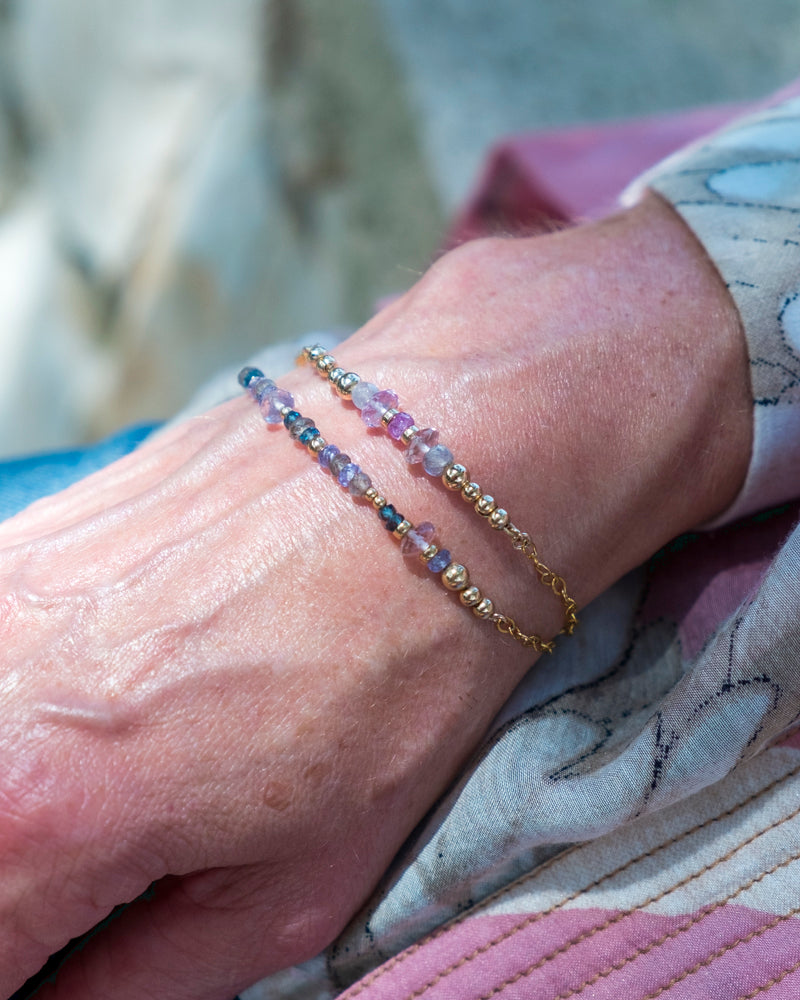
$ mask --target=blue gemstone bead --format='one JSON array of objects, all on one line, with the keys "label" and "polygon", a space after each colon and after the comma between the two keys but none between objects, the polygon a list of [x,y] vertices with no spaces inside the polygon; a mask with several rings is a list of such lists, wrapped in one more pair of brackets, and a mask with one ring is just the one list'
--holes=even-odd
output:
[{"label": "blue gemstone bead", "polygon": [[332,458],[329,464],[329,468],[332,474],[337,477],[343,468],[351,462],[350,457],[345,453],[340,453]]},{"label": "blue gemstone bead", "polygon": [[318,429],[314,426],[307,428],[300,434],[298,439],[302,444],[307,445],[311,439],[317,437],[319,433]]},{"label": "blue gemstone bead", "polygon": [[404,519],[403,515],[396,511],[385,522],[385,526],[388,531],[393,531],[401,524]]},{"label": "blue gemstone bead", "polygon": [[337,455],[339,454],[340,450],[336,445],[328,444],[319,455],[319,464],[324,468],[329,468],[331,460]]},{"label": "blue gemstone bead", "polygon": [[427,566],[430,571],[434,573],[441,573],[452,561],[451,556],[448,550],[444,549],[439,551],[427,562]]},{"label": "blue gemstone bead", "polygon": [[337,477],[339,484],[343,487],[347,487],[356,474],[361,471],[358,465],[350,462],[343,466],[339,472]]},{"label": "blue gemstone bead", "polygon": [[283,421],[286,428],[290,428],[296,420],[300,418],[301,414],[297,410],[292,410],[284,416]]},{"label": "blue gemstone bead", "polygon": [[259,378],[264,378],[264,374],[260,369],[250,366],[246,366],[238,373],[238,382],[243,388],[247,389],[253,380]]},{"label": "blue gemstone bead", "polygon": [[393,505],[387,504],[377,512],[387,530],[391,531],[395,530],[400,523],[404,520],[403,515],[396,511]]}]

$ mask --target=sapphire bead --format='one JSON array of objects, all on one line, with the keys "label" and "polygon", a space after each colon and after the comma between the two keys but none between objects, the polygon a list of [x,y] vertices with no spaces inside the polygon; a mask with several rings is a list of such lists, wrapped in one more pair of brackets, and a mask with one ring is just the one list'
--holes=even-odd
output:
[{"label": "sapphire bead", "polygon": [[379,510],[379,516],[384,523],[385,528],[390,531],[394,531],[404,519],[402,514],[396,511],[393,505],[387,504]]},{"label": "sapphire bead", "polygon": [[303,430],[298,439],[302,444],[307,445],[311,439],[319,435],[319,430],[313,426]]},{"label": "sapphire bead", "polygon": [[291,427],[297,419],[299,419],[301,415],[297,410],[291,410],[284,416],[283,420],[284,424],[287,429]]},{"label": "sapphire bead", "polygon": [[258,368],[250,366],[243,367],[238,375],[238,381],[240,385],[243,388],[247,389],[253,380],[259,378],[265,378],[264,373]]}]

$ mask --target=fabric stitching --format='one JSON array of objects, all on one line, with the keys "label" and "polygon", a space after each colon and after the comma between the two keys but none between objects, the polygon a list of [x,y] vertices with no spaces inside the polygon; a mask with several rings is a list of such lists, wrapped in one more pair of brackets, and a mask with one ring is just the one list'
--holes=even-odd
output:
[{"label": "fabric stitching", "polygon": [[780,869],[800,860],[800,851],[767,870],[755,876],[727,896],[694,914],[689,921],[665,933],[658,939],[638,948],[631,954],[599,971],[578,986],[558,995],[554,1000],[566,1000],[579,994],[602,978],[606,978],[614,972],[618,971],[638,958],[650,953],[654,949],[686,932],[718,909],[730,902],[742,893]]},{"label": "fabric stitching", "polygon": [[641,1000],[654,1000],[670,989],[690,976],[697,973],[701,969],[709,966],[725,954],[742,944],[745,944],[769,931],[779,924],[800,913],[800,905],[784,914],[778,915],[766,924],[754,929],[744,937],[722,947],[694,965],[651,993],[641,998]]},{"label": "fabric stitching", "polygon": [[[720,857],[707,864],[702,868],[630,909],[621,911],[600,924],[586,930],[545,955],[513,978],[513,982],[530,974],[575,946],[610,928],[629,916],[661,900],[671,893],[706,874],[760,837],[800,814],[800,806],[791,813],[755,833]],[[441,971],[422,987],[407,995],[406,1000],[416,1000],[440,981],[486,952],[542,919],[564,905],[565,901],[549,910],[531,915],[526,919]],[[508,981],[497,988],[510,985]],[[482,996],[479,1000],[488,1000]]]},{"label": "fabric stitching", "polygon": [[[482,947],[486,950],[504,941],[506,937],[555,912],[609,879],[623,872],[639,861],[651,857],[711,825],[732,816],[772,790],[800,773],[800,764],[741,801],[718,815],[711,817],[631,859],[538,914],[533,915],[495,940]],[[412,956],[425,945],[437,939],[523,884],[538,877],[555,863],[575,852],[585,844],[577,844],[554,856],[538,867],[534,873],[526,873],[489,896],[479,904],[446,923],[383,964],[342,995],[342,1000],[352,1000],[384,975]],[[472,961],[484,952],[477,950],[473,955],[464,957],[463,962]],[[442,970],[442,976],[449,974],[448,970]]]},{"label": "fabric stitching", "polygon": [[749,993],[736,999],[738,1000],[753,1000],[753,998],[767,991],[784,980],[790,974],[800,969],[800,959],[791,966],[787,968],[767,982],[758,987]]}]

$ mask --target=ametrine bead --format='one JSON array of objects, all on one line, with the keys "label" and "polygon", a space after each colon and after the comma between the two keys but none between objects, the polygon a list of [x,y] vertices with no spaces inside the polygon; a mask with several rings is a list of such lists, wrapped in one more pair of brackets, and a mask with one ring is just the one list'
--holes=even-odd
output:
[{"label": "ametrine bead", "polygon": [[417,557],[421,555],[430,544],[435,534],[435,526],[430,522],[424,522],[411,529],[401,541],[400,548],[402,555],[407,558]]},{"label": "ametrine bead", "polygon": [[276,387],[264,394],[259,403],[260,408],[264,421],[269,424],[276,424],[283,421],[282,409],[286,407],[293,407],[294,402],[293,397],[287,390]]},{"label": "ametrine bead", "polygon": [[328,469],[332,459],[339,454],[340,450],[336,445],[329,444],[319,453],[319,464],[324,468]]},{"label": "ametrine bead", "polygon": [[403,411],[401,411],[394,416],[387,426],[387,430],[390,436],[396,440],[400,439],[405,430],[414,425],[414,420],[411,415]]},{"label": "ametrine bead", "polygon": [[253,380],[259,378],[265,378],[264,373],[258,368],[250,366],[243,367],[238,375],[238,382],[243,388],[247,389]]},{"label": "ametrine bead", "polygon": [[345,453],[340,452],[332,458],[329,464],[329,468],[332,474],[337,477],[341,471],[351,460],[349,456]]},{"label": "ametrine bead", "polygon": [[354,404],[360,411],[373,395],[378,392],[378,387],[370,382],[361,381],[356,384],[351,393],[350,398]]},{"label": "ametrine bead", "polygon": [[363,496],[372,484],[369,476],[360,469],[352,478],[348,484],[347,488],[350,495],[356,497]]},{"label": "ametrine bead", "polygon": [[373,395],[364,405],[361,410],[361,418],[367,426],[374,427],[380,426],[383,415],[387,410],[395,407],[398,401],[397,395],[391,390],[380,390]]},{"label": "ametrine bead", "polygon": [[429,450],[438,444],[439,434],[438,430],[429,427],[421,430],[412,438],[409,444],[404,457],[409,464],[416,464],[421,463]]},{"label": "ametrine bead", "polygon": [[313,421],[309,418],[301,416],[293,422],[289,432],[291,437],[298,440],[300,436],[305,430],[314,426]]},{"label": "ametrine bead", "polygon": [[348,461],[340,470],[337,476],[339,484],[343,487],[347,487],[352,479],[360,470],[359,465]]},{"label": "ametrine bead", "polygon": [[448,550],[442,549],[437,552],[427,563],[427,568],[434,573],[442,573],[452,561]]},{"label": "ametrine bead", "polygon": [[264,398],[266,394],[276,389],[276,384],[272,379],[265,377],[252,379],[248,387],[248,390],[256,401],[260,404]]},{"label": "ametrine bead", "polygon": [[426,452],[423,459],[423,467],[426,473],[434,477],[441,476],[447,466],[453,462],[453,454],[446,446],[438,444]]}]

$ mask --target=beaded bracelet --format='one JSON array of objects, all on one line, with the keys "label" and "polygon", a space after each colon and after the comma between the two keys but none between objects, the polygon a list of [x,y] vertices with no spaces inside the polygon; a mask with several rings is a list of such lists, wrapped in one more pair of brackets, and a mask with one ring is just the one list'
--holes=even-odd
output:
[{"label": "beaded bracelet", "polygon": [[[238,381],[258,403],[264,419],[269,424],[283,423],[294,440],[303,445],[354,499],[362,498],[370,502],[384,526],[399,540],[402,554],[407,558],[418,556],[432,573],[438,574],[447,590],[458,592],[461,603],[481,619],[494,620],[494,605],[491,599],[483,595],[477,586],[471,584],[467,568],[452,558],[450,552],[433,543],[436,529],[431,522],[423,522],[415,526],[391,505],[372,483],[369,476],[335,445],[327,443],[313,421],[295,409],[293,396],[255,367],[245,367],[239,372]],[[549,652],[552,644],[540,641],[527,644]]]},{"label": "beaded bracelet", "polygon": [[[564,612],[563,626],[558,634],[571,635],[577,625],[577,604],[568,594],[565,581],[540,561],[536,546],[528,533],[521,530],[513,524],[507,511],[498,506],[493,496],[484,492],[478,483],[471,480],[467,468],[456,461],[450,449],[439,443],[439,431],[430,427],[420,428],[409,413],[397,409],[398,395],[392,390],[384,390],[339,366],[334,357],[319,344],[305,347],[298,360],[310,363],[318,375],[328,380],[339,396],[350,400],[360,412],[362,420],[368,427],[381,427],[395,440],[406,446],[405,459],[410,464],[420,464],[428,475],[441,479],[448,490],[457,491],[493,530],[501,531],[509,538],[513,547],[532,562],[539,582],[551,591],[561,600]],[[524,644],[551,651],[553,646],[535,633],[527,634],[520,629],[515,620],[498,612],[491,617],[498,630]]]}]

